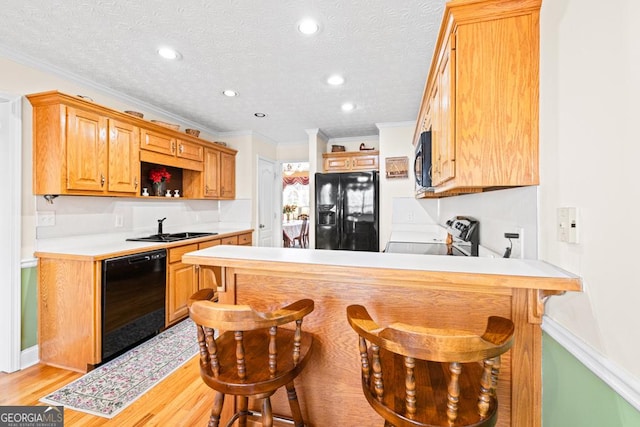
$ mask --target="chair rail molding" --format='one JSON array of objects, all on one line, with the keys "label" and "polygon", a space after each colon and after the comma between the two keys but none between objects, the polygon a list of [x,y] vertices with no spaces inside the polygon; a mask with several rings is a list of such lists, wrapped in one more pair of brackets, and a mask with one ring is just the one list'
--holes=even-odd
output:
[{"label": "chair rail molding", "polygon": [[542,329],[567,350],[597,376],[608,385],[635,408],[640,412],[640,381],[624,369],[603,355],[558,322],[544,314],[543,318]]}]

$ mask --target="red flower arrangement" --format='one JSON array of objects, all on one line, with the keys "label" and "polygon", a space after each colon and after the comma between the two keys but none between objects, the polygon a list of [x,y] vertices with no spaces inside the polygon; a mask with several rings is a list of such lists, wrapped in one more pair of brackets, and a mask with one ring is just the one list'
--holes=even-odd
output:
[{"label": "red flower arrangement", "polygon": [[171,174],[167,171],[165,167],[158,167],[160,168],[155,168],[150,171],[149,176],[149,177],[153,183],[157,183],[162,182],[169,181],[171,177]]}]

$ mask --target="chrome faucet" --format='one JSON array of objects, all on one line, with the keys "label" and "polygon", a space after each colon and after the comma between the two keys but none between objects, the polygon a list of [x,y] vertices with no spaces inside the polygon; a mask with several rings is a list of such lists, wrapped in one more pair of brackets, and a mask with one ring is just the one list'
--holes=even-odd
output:
[{"label": "chrome faucet", "polygon": [[162,235],[163,233],[163,221],[166,220],[166,217],[164,218],[156,220],[158,221],[158,231],[157,233],[158,235]]}]

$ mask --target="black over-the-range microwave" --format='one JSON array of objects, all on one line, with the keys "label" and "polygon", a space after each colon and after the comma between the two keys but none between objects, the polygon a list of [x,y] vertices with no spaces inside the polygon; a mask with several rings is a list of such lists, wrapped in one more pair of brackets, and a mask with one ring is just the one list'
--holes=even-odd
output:
[{"label": "black over-the-range microwave", "polygon": [[419,142],[416,146],[416,151],[414,165],[414,169],[416,181],[416,190],[421,191],[434,191],[432,184],[431,174],[432,160],[432,147],[431,130],[421,133]]}]

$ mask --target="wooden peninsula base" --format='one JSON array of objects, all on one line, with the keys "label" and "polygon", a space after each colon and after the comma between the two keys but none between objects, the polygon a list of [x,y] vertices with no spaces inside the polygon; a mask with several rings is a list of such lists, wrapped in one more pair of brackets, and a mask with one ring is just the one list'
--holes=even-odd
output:
[{"label": "wooden peninsula base", "polygon": [[[313,358],[296,383],[305,421],[310,426],[340,425],[345,426],[376,426],[384,424],[382,419],[370,408],[361,390],[357,336],[346,322],[346,306],[356,303],[364,305],[380,325],[398,321],[436,327],[465,329],[482,334],[488,316],[497,315],[512,319],[516,326],[514,347],[503,359],[498,390],[499,409],[498,426],[541,427],[541,319],[544,299],[549,295],[581,290],[581,279],[541,261],[333,251],[219,246],[186,254],[183,262],[202,266],[223,266],[223,282],[218,289],[220,302],[250,305],[259,310],[269,310],[301,298],[312,298],[316,309],[305,320],[302,328],[316,335]],[[286,416],[289,412],[285,394],[276,394],[273,399],[273,413]],[[226,399],[224,413],[227,420],[234,411],[234,400]]]}]

